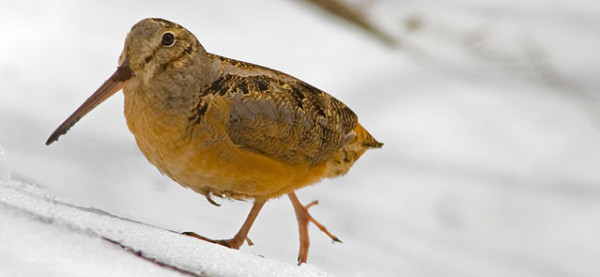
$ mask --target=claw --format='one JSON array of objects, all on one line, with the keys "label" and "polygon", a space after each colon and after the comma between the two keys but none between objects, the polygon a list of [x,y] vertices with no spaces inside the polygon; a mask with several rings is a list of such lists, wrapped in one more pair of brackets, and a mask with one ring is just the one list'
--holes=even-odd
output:
[{"label": "claw", "polygon": [[213,205],[219,207],[222,205],[218,203],[213,200],[209,194],[208,194],[205,196],[208,202]]},{"label": "claw", "polygon": [[319,203],[319,201],[317,200],[315,200],[313,201],[305,206],[305,207],[307,210],[311,207],[315,205],[318,205]]},{"label": "claw", "polygon": [[245,240],[249,246],[253,246],[254,244],[250,238],[248,237],[247,236]]}]

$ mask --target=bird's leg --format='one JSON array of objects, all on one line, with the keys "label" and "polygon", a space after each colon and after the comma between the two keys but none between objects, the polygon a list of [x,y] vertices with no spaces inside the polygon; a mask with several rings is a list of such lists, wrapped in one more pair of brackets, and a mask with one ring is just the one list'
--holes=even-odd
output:
[{"label": "bird's leg", "polygon": [[318,204],[318,201],[314,201],[305,206],[301,204],[294,192],[288,194],[288,196],[291,201],[294,208],[298,223],[300,238],[300,247],[298,257],[298,264],[306,263],[309,249],[310,245],[310,241],[308,231],[308,227],[309,221],[316,225],[319,229],[327,235],[335,242],[342,242],[337,237],[329,232],[326,227],[314,219],[307,210],[312,206]]},{"label": "bird's leg", "polygon": [[242,244],[247,240],[250,246],[252,243],[247,237],[248,233],[250,229],[261,209],[264,205],[266,201],[262,200],[256,200],[253,205],[251,210],[242,226],[233,238],[224,240],[215,240],[204,237],[196,234],[192,232],[184,232],[183,234],[187,235],[210,242],[223,245],[229,248],[239,249]]}]

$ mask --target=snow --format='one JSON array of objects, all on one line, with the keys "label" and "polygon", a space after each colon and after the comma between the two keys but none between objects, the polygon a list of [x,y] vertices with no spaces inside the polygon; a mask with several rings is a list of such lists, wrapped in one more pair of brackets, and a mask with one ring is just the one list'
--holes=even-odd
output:
[{"label": "snow", "polygon": [[[105,236],[159,260],[195,272],[207,270],[217,275],[237,274],[238,265],[257,273],[294,271],[299,274],[354,276],[598,276],[600,251],[600,117],[598,100],[600,63],[600,3],[581,0],[559,1],[438,1],[354,1],[368,9],[373,20],[400,40],[400,48],[392,49],[338,20],[328,19],[297,1],[257,1],[173,1],[162,3],[108,1],[89,3],[66,1],[9,1],[1,4],[0,31],[13,42],[0,44],[0,82],[4,88],[0,103],[0,143],[10,155],[10,168],[4,154],[0,154],[1,216],[0,275],[29,275],[42,270],[50,275],[93,275],[104,270],[114,270],[114,275],[171,275],[179,273],[140,258],[101,238]],[[236,232],[250,208],[250,203],[222,200],[220,209],[212,206],[201,197],[160,175],[140,154],[123,120],[122,97],[119,93],[85,117],[62,139],[48,148],[42,144],[53,129],[113,72],[127,31],[139,19],[156,16],[173,20],[192,30],[209,51],[286,71],[338,97],[358,114],[362,125],[385,144],[383,149],[367,152],[346,177],[325,181],[298,192],[303,203],[317,198],[321,203],[310,211],[345,243],[335,245],[311,226],[311,247],[308,266],[295,268],[298,238],[293,210],[286,198],[272,200],[265,206],[249,235],[256,245],[233,251],[205,244],[172,232],[192,231],[209,237],[226,238]],[[404,26],[409,19],[421,21],[421,27],[413,31]]]},{"label": "snow", "polygon": [[8,181],[10,178],[11,173],[10,170],[10,165],[7,156],[6,151],[0,144],[0,181]]},{"label": "snow", "polygon": [[20,182],[4,180],[0,182],[0,225],[2,229],[0,238],[3,243],[0,253],[0,276],[36,276],[43,272],[45,276],[240,276],[331,276],[323,271],[309,265],[299,267],[289,263],[283,263],[267,259],[251,254],[222,247],[173,232],[115,216],[97,209],[82,206],[70,200],[61,198],[40,187]]}]

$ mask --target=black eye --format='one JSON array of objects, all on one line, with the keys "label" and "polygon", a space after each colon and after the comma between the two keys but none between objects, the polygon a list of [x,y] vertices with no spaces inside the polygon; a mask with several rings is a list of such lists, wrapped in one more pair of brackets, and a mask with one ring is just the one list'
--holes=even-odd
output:
[{"label": "black eye", "polygon": [[171,32],[166,32],[162,35],[162,39],[161,41],[163,46],[168,47],[173,46],[175,41],[175,37],[173,33]]}]

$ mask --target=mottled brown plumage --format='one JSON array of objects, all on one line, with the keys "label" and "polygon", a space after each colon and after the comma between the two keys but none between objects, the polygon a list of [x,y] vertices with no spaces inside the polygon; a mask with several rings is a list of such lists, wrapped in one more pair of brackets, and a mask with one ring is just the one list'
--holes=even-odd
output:
[{"label": "mottled brown plumage", "polygon": [[325,177],[335,177],[346,173],[357,159],[369,148],[382,147],[358,122],[357,117],[346,105],[328,94],[287,74],[260,66],[207,53],[194,35],[180,25],[161,19],[145,19],[134,25],[127,37],[118,70],[49,137],[47,144],[53,142],[79,119],[115,92],[123,88],[127,123],[142,153],[162,172],[180,184],[206,196],[212,204],[211,196],[254,200],[254,205],[246,221],[234,238],[220,241],[211,240],[192,233],[187,234],[237,249],[246,240],[249,229],[265,202],[272,198],[287,194],[296,210],[301,236],[300,263],[306,261],[309,243],[307,229],[310,220],[335,241],[340,241],[307,213],[308,206],[302,206],[295,195],[294,190],[314,183]]}]

